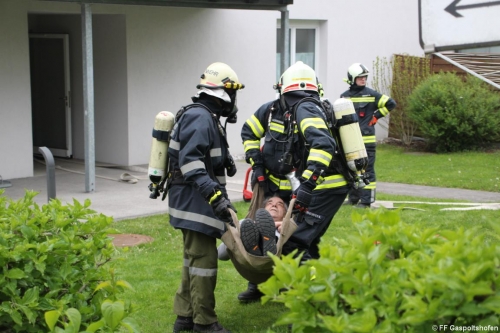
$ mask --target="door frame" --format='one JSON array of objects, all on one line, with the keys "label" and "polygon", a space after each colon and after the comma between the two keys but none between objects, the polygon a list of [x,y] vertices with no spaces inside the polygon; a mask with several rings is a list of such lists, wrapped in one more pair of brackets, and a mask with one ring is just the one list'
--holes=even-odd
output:
[{"label": "door frame", "polygon": [[[65,120],[66,145],[67,149],[61,149],[46,147],[51,151],[54,156],[72,158],[73,153],[72,146],[72,134],[71,111],[71,96],[70,73],[69,41],[69,34],[50,34],[30,33],[28,38],[44,38],[61,39],[63,42],[64,56],[64,72],[65,102]],[[33,153],[38,154],[39,152],[39,147],[33,145]]]}]

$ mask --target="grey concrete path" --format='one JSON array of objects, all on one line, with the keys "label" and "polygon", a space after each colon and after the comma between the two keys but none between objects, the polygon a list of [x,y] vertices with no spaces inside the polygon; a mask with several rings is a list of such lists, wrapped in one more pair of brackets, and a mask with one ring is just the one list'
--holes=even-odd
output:
[{"label": "grey concrete path", "polygon": [[[150,182],[147,173],[147,165],[141,165],[127,168],[123,167],[96,165],[96,178],[95,193],[85,193],[85,170],[83,161],[76,160],[56,159],[56,197],[64,203],[72,203],[74,198],[82,203],[87,198],[91,200],[91,208],[96,211],[115,218],[115,220],[167,213],[167,200],[163,201],[159,198],[155,200],[149,198],[148,186]],[[493,202],[500,203],[500,193],[465,190],[378,182],[377,187],[378,192],[392,194],[408,195],[422,197],[422,201],[429,198],[455,199],[473,202]],[[34,161],[34,177],[17,179],[9,179],[11,186],[4,189],[4,195],[16,200],[24,196],[25,188],[39,192],[35,200],[39,204],[48,203],[47,192],[46,165]],[[227,187],[230,200],[235,201],[241,201],[245,177],[248,166],[245,162],[236,161],[238,171],[235,177],[229,178]],[[119,179],[124,173],[128,173],[131,179],[136,179],[137,183],[126,182]]]}]

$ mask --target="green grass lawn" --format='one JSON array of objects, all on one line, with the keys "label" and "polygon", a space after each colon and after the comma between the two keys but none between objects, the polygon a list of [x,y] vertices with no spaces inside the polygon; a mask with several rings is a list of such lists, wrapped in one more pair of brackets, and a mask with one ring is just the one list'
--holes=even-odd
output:
[{"label": "green grass lawn", "polygon": [[[126,297],[137,305],[137,311],[132,315],[139,323],[143,333],[171,332],[175,316],[173,312],[173,297],[179,285],[182,266],[182,239],[181,232],[172,228],[169,223],[167,214],[119,221],[113,226],[123,233],[132,233],[148,235],[154,238],[154,242],[126,249],[119,249],[119,258],[114,263],[121,278],[127,281],[136,289],[132,292],[127,292]],[[443,155],[408,153],[397,147],[380,144],[377,155],[377,173],[379,182],[394,182],[455,188],[461,188],[499,192],[500,179],[500,152],[488,153],[467,153]],[[248,333],[257,332],[266,332],[286,309],[283,305],[271,303],[263,305],[259,303],[241,304],[236,298],[238,293],[246,289],[246,281],[240,277],[231,263],[220,261],[216,294],[217,305],[216,310],[222,325],[234,332]],[[489,210],[455,211],[442,211],[443,206],[421,204],[410,206],[421,210],[400,209],[403,222],[419,224],[423,228],[432,226],[444,229],[479,226],[481,231],[489,234],[489,240],[495,240],[490,223],[500,223],[500,212]],[[336,215],[332,224],[322,240],[323,245],[330,244],[333,237],[342,238],[356,231],[351,221],[351,215],[355,207],[343,206]],[[379,194],[377,200],[404,201],[430,201],[425,198]],[[235,203],[240,219],[247,212],[249,204],[242,202]],[[273,327],[274,332],[288,332],[284,327]],[[446,200],[430,200],[440,202]]]},{"label": "green grass lawn", "polygon": [[407,152],[402,148],[385,144],[377,145],[376,165],[377,181],[431,186],[500,192],[500,151],[484,152],[471,152],[447,154],[439,154],[416,152]]},{"label": "green grass lawn", "polygon": [[[171,332],[175,316],[173,312],[173,297],[179,285],[182,266],[182,241],[181,232],[172,228],[168,221],[168,215],[154,216],[116,222],[115,227],[124,233],[146,234],[154,238],[153,242],[128,249],[127,251],[121,250],[120,260],[115,263],[119,274],[135,288],[135,292],[130,292],[125,296],[137,304],[137,311],[133,316],[139,322],[143,333]],[[217,305],[216,309],[220,322],[233,332],[249,333],[254,332],[266,332],[286,309],[280,304],[241,304],[236,297],[238,293],[246,289],[246,282],[239,275],[230,262],[220,261],[216,294]],[[419,223],[422,227],[435,226],[445,229],[452,229],[460,227],[480,226],[481,230],[491,234],[490,221],[499,222],[500,216],[498,211],[477,210],[473,211],[440,211],[442,207],[434,205],[418,205],[421,210],[400,210],[401,218],[408,223]],[[323,238],[322,243],[329,244],[334,236],[341,238],[355,232],[350,216],[355,208],[343,206],[337,214],[330,228]],[[248,203],[238,202],[236,206],[241,218],[248,208]],[[384,196],[384,200],[399,200],[408,199],[396,196]],[[273,328],[275,332],[288,332],[284,327]]]}]

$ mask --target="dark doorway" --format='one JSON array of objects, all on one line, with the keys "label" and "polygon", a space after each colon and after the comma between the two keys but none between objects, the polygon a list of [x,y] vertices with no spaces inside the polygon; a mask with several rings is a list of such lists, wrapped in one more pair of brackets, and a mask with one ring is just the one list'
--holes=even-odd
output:
[{"label": "dark doorway", "polygon": [[33,145],[34,153],[38,153],[38,148],[43,146],[49,148],[54,156],[72,158],[71,123],[71,111],[69,69],[68,34],[30,34],[30,66],[31,82],[32,116]]}]

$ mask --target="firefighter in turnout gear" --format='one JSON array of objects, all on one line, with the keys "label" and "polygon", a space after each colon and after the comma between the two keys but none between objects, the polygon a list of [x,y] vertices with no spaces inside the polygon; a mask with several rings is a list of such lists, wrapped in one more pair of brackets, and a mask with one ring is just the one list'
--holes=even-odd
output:
[{"label": "firefighter in turnout gear", "polygon": [[[278,99],[263,105],[244,123],[241,134],[247,163],[252,165],[253,173],[262,188],[266,190],[268,196],[276,193],[288,203],[292,193],[296,197],[295,208],[299,216],[296,221],[298,228],[283,247],[283,254],[288,254],[297,248],[305,260],[319,257],[318,243],[327,230],[333,218],[345,199],[348,191],[347,181],[334,167],[335,153],[337,144],[327,125],[327,120],[322,110],[315,71],[307,65],[299,61],[285,71],[276,87],[280,94]],[[238,299],[246,302],[259,300],[262,295],[255,284],[250,282],[247,290],[238,295]],[[298,189],[294,191],[286,175],[294,170],[301,183]],[[264,143],[261,150],[260,143],[264,137]]]},{"label": "firefighter in turnout gear", "polygon": [[375,202],[376,186],[375,162],[376,146],[375,125],[379,119],[389,114],[396,106],[396,102],[388,96],[380,93],[366,86],[369,71],[365,66],[359,63],[354,63],[348,69],[348,79],[345,80],[350,86],[349,90],[345,91],[340,97],[350,98],[354,105],[357,116],[358,115],[360,127],[368,157],[368,165],[366,170],[370,184],[361,189],[351,189],[348,196],[347,204],[354,205],[359,208],[369,208],[371,204]]},{"label": "firefighter in turnout gear", "polygon": [[[226,230],[225,223],[232,221],[228,208],[235,210],[227,197],[225,176],[231,159],[229,152],[225,129],[220,122],[223,116],[229,121],[236,116],[236,96],[238,90],[244,88],[234,71],[225,63],[212,63],[202,75],[197,93],[192,99],[194,103],[180,109],[176,117],[176,122],[173,128],[168,152],[170,161],[168,188],[170,222],[173,227],[182,231],[184,245],[182,279],[181,284],[174,298],[174,312],[177,316],[174,326],[174,332],[188,331],[201,332],[229,332],[218,323],[215,311],[215,299],[214,292],[216,285],[218,263],[216,242]],[[233,175],[236,170],[230,170]]]}]

